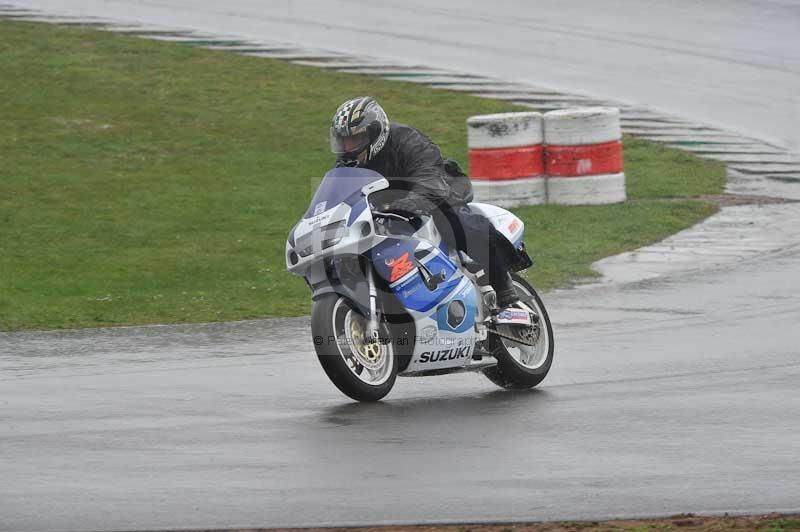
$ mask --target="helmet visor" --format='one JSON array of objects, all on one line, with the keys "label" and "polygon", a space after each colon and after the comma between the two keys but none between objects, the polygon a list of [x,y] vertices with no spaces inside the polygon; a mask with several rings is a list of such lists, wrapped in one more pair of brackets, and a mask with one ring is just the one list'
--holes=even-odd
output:
[{"label": "helmet visor", "polygon": [[333,127],[330,131],[330,136],[331,152],[339,156],[356,156],[369,146],[370,141],[368,132],[364,131],[354,135],[346,136],[342,136],[336,133]]}]

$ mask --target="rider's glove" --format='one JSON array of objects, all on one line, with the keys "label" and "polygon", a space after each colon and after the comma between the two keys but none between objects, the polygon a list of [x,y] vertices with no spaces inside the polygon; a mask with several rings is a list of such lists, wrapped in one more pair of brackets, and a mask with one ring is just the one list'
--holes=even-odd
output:
[{"label": "rider's glove", "polygon": [[418,217],[426,213],[425,210],[421,204],[421,202],[411,197],[405,197],[392,201],[387,207],[388,211],[404,215],[410,215],[413,217]]}]

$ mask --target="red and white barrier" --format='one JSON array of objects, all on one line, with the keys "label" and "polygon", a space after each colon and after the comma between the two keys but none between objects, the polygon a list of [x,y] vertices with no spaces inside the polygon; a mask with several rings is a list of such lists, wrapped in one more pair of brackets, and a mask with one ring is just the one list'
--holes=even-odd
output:
[{"label": "red and white barrier", "polygon": [[541,204],[545,202],[546,188],[544,173],[542,114],[535,112],[507,113],[471,117],[467,120],[470,173],[477,201],[489,202],[502,206],[511,206]]},{"label": "red and white barrier", "polygon": [[547,203],[573,205],[584,204],[605,204],[623,202],[626,198],[625,176],[623,170],[622,138],[618,108],[593,107],[552,111],[544,114],[544,154],[546,176]]}]

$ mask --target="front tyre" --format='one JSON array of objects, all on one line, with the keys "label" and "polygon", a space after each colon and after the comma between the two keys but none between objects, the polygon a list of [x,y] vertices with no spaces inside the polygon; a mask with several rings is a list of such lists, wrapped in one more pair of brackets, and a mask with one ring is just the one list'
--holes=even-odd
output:
[{"label": "front tyre", "polygon": [[[360,401],[377,401],[384,397],[392,388],[396,379],[398,367],[392,342],[367,342],[365,333],[367,321],[347,299],[336,294],[326,294],[315,301],[312,312],[311,326],[317,356],[324,370],[330,379],[341,392],[353,399]],[[381,331],[384,338],[390,338],[386,331]]]},{"label": "front tyre", "polygon": [[539,315],[538,329],[534,328],[534,338],[537,338],[532,347],[490,334],[490,350],[498,361],[498,365],[485,370],[484,374],[493,382],[499,386],[509,389],[524,389],[536,386],[545,378],[551,366],[554,352],[554,338],[552,326],[549,317],[542,301],[534,289],[528,282],[518,275],[512,274],[513,283],[519,297]]}]

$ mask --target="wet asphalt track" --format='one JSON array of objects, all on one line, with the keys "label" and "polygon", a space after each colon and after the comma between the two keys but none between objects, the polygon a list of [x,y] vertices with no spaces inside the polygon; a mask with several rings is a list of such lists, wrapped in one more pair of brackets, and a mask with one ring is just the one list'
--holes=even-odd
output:
[{"label": "wet asphalt track", "polygon": [[[0,530],[85,530],[591,518],[699,512],[800,510],[800,250],[796,249],[718,270],[639,283],[558,293],[547,298],[557,329],[557,358],[554,370],[538,391],[506,394],[476,374],[401,381],[384,404],[355,405],[341,397],[317,367],[304,319],[168,328],[139,328],[81,332],[0,335]],[[528,3],[461,2],[457,13],[447,1],[434,9],[407,3],[373,2],[374,8],[391,14],[391,24],[377,24],[371,50],[365,50],[345,28],[364,23],[332,17],[331,12],[356,2],[194,2],[174,0],[18,0],[18,4],[92,14],[277,39],[303,35],[307,45],[340,44],[342,48],[574,88],[604,96],[625,98],[797,144],[799,54],[796,4],[788,2],[614,2],[553,33],[547,26],[587,11],[586,2],[539,3],[528,17],[510,15]],[[608,39],[604,27],[623,25],[619,38]],[[555,48],[554,35],[569,34],[570,42]],[[592,60],[576,66],[575,61],[588,53]],[[489,46],[473,36],[478,27]]]},{"label": "wet asphalt track", "polygon": [[540,389],[524,393],[501,392],[478,374],[401,380],[383,405],[347,402],[324,377],[305,333],[306,319],[169,328],[157,327],[85,332],[0,335],[0,472],[0,530],[77,530],[306,525],[394,522],[572,519],[702,512],[800,510],[800,285],[800,249],[776,257],[747,262],[731,269],[646,282],[624,288],[604,287],[553,294],[548,298],[558,334],[556,367]]}]

